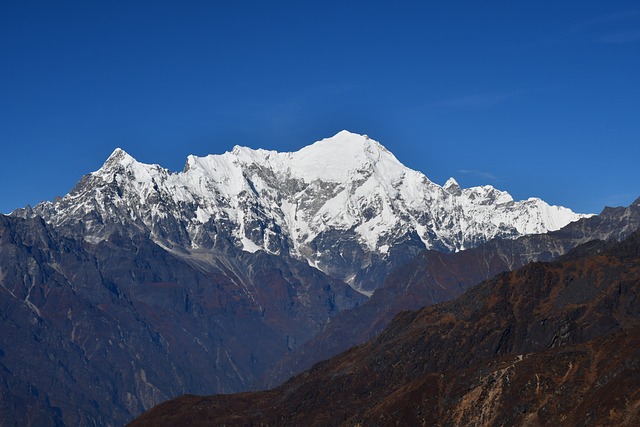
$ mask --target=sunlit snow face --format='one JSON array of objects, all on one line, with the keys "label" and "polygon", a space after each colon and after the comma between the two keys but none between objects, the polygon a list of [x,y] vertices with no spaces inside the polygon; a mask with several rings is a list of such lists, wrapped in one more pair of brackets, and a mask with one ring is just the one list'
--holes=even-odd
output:
[{"label": "sunlit snow face", "polygon": [[[322,236],[348,236],[366,253],[375,253],[383,257],[409,235],[416,235],[424,247],[454,251],[467,248],[497,236],[506,237],[555,230],[581,217],[567,209],[549,205],[538,199],[515,202],[509,194],[489,186],[461,189],[453,178],[442,187],[432,182],[423,174],[405,167],[379,143],[364,136],[342,131],[336,135],[290,153],[236,147],[230,152],[202,157],[189,156],[183,172],[173,173],[159,166],[140,163],[120,149],[116,150],[101,169],[90,176],[88,184],[59,201],[52,221],[73,222],[91,212],[99,212],[103,220],[124,221],[129,217],[150,230],[152,238],[169,224],[184,227],[189,245],[195,247],[208,232],[214,240],[214,229],[227,231],[240,248],[248,252],[264,251],[281,254],[286,252],[317,266],[320,259],[330,258]],[[48,203],[34,209],[46,216]]]}]

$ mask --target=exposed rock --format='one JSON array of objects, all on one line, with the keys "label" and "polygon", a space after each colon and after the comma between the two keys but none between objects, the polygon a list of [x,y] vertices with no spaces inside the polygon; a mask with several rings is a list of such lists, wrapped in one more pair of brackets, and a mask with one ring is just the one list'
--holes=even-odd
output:
[{"label": "exposed rock", "polygon": [[94,244],[61,236],[40,218],[24,219],[0,216],[0,311],[2,315],[2,338],[0,342],[0,425],[121,425],[155,404],[184,393],[233,392],[243,390],[284,354],[314,336],[330,317],[363,301],[364,297],[349,287],[298,261],[261,252],[254,254],[238,251],[233,257],[228,250],[224,256],[211,252],[194,257],[170,252],[141,235],[128,236],[115,232],[107,239]]},{"label": "exposed rock", "polygon": [[39,215],[65,235],[94,242],[105,239],[118,228],[148,236],[160,245],[192,251],[223,238],[230,245],[250,252],[260,250],[283,256],[292,256],[309,264],[367,294],[381,285],[388,272],[425,249],[451,252],[470,248],[496,237],[512,237],[555,230],[584,216],[559,206],[550,206],[538,198],[516,201],[507,193],[488,186],[461,189],[452,179],[443,187],[432,182],[424,174],[407,168],[379,143],[365,136],[344,131],[291,153],[282,153],[238,147],[224,154],[201,157],[189,156],[183,172],[173,173],[159,166],[140,163],[121,149],[117,149],[99,170],[84,177],[67,196],[53,202],[44,202],[29,210],[17,210],[14,215],[28,217]]},{"label": "exposed rock", "polygon": [[640,235],[639,231],[621,243],[591,245],[554,263],[532,263],[516,271],[502,274],[473,288],[457,300],[399,314],[379,337],[314,367],[271,391],[207,397],[185,396],[159,405],[135,421],[131,426],[189,425],[554,425],[637,425],[640,414],[640,305]]},{"label": "exposed rock", "polygon": [[272,369],[254,385],[254,389],[270,388],[280,384],[291,376],[310,368],[314,363],[333,356],[351,347],[362,343],[380,333],[396,314],[403,310],[415,310],[424,306],[450,300],[460,295],[472,286],[501,272],[516,269],[531,261],[548,261],[567,252],[576,246],[595,239],[616,241],[624,238],[640,227],[640,199],[625,208],[605,208],[600,215],[579,220],[558,231],[545,234],[526,236],[516,239],[495,239],[476,248],[454,253],[446,253],[435,251],[424,251],[410,261],[399,267],[386,278],[384,286],[378,289],[367,302],[353,309],[341,313],[332,319],[324,330],[311,340],[288,354]]}]

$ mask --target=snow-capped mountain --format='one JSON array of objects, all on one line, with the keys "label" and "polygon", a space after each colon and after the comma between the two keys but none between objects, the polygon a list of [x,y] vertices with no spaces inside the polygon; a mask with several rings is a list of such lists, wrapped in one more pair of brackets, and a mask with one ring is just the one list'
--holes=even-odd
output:
[{"label": "snow-capped mountain", "polygon": [[[98,171],[85,176],[66,197],[0,217],[0,300],[5,308],[1,326],[2,369],[0,391],[6,411],[0,411],[0,424],[93,425],[123,425],[158,402],[185,393],[200,394],[241,392],[286,374],[281,364],[311,349],[334,349],[378,327],[408,300],[415,305],[458,290],[494,272],[543,255],[550,257],[581,241],[619,237],[638,225],[637,203],[630,210],[608,209],[596,218],[580,220],[556,233],[490,242],[473,251],[461,251],[496,236],[512,236],[554,229],[581,216],[535,199],[515,203],[508,194],[488,186],[463,189],[451,178],[443,187],[404,166],[381,145],[363,136],[343,132],[290,154],[236,147],[223,155],[189,157],[183,172],[171,172],[159,166],[140,163],[118,148]],[[307,357],[286,366],[290,372],[308,361]],[[428,256],[413,256],[426,248],[437,249]],[[387,276],[387,282],[369,299],[362,295],[378,289]],[[444,258],[459,258],[459,262],[442,263]],[[522,244],[532,238],[536,244]]]},{"label": "snow-capped mountain", "polygon": [[423,173],[407,168],[379,143],[365,136],[343,131],[294,152],[285,153],[235,146],[231,152],[203,157],[189,156],[184,171],[176,173],[158,166],[140,163],[121,149],[116,149],[99,170],[84,177],[70,193],[58,201],[39,204],[32,210],[60,230],[81,234],[87,241],[96,242],[109,236],[115,226],[123,225],[145,233],[162,246],[187,254],[228,245],[250,252],[261,250],[278,255],[292,255],[368,294],[377,287],[389,267],[382,264],[392,257],[394,266],[425,248],[446,251],[456,251],[472,247],[495,237],[512,237],[555,230],[584,216],[535,198],[517,202],[507,193],[488,186],[462,189],[452,177],[443,187],[431,181]]}]

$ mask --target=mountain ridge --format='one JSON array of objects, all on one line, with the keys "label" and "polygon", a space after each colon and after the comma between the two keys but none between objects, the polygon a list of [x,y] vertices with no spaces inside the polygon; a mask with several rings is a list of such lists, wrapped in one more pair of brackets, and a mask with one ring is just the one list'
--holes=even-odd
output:
[{"label": "mountain ridge", "polygon": [[376,336],[392,319],[395,314],[404,310],[414,310],[458,297],[471,287],[504,271],[510,271],[533,261],[549,261],[572,250],[577,246],[593,240],[612,241],[621,241],[640,228],[640,197],[627,207],[606,207],[599,215],[578,220],[557,231],[541,234],[522,236],[516,239],[495,239],[470,249],[454,253],[445,253],[434,251],[423,251],[411,260],[390,272],[385,281],[364,304],[340,313],[329,321],[322,331],[312,339],[289,353],[256,384],[253,389],[269,388],[278,385],[291,376],[311,367],[314,363],[333,356]]},{"label": "mountain ridge", "polygon": [[363,296],[344,283],[331,278],[299,261],[262,252],[254,254],[244,252],[217,254],[199,264],[164,249],[144,236],[113,232],[108,239],[95,244],[61,235],[40,217],[25,219],[0,215],[0,307],[2,311],[0,349],[0,425],[121,425],[155,404],[185,392],[209,393],[239,391],[292,348],[317,333],[329,317],[364,300]]},{"label": "mountain ridge", "polygon": [[382,145],[369,137],[342,131],[332,137],[323,139],[294,152],[285,153],[235,146],[232,151],[220,155],[188,156],[183,172],[172,172],[159,166],[140,163],[122,149],[116,149],[99,170],[84,177],[69,194],[54,202],[44,202],[29,210],[15,211],[18,216],[40,215],[59,228],[94,241],[107,237],[111,230],[107,223],[130,223],[162,245],[188,251],[210,246],[222,230],[233,244],[248,252],[263,250],[271,254],[293,256],[368,295],[382,283],[377,277],[388,271],[385,266],[400,251],[405,259],[426,248],[449,252],[476,246],[495,237],[511,237],[554,230],[587,215],[574,213],[566,208],[551,206],[536,198],[516,202],[509,194],[487,185],[462,189],[453,181],[441,186],[430,181],[424,174],[405,167]]},{"label": "mountain ridge", "polygon": [[250,424],[323,425],[529,425],[636,425],[639,416],[640,350],[640,311],[636,303],[640,290],[640,231],[621,242],[590,242],[556,261],[531,263],[515,271],[502,273],[476,286],[455,300],[398,314],[380,335],[331,359],[324,361],[273,390],[232,395],[206,396],[184,396],[159,405],[133,422],[131,426],[170,425],[180,419],[184,425],[246,425]]},{"label": "mountain ridge", "polygon": [[[367,294],[380,287],[389,272],[425,251],[425,239],[441,254],[456,255],[455,250],[478,245],[490,237],[514,238],[519,234],[516,224],[527,232],[549,223],[549,206],[534,199],[517,203],[506,193],[489,186],[462,189],[451,179],[444,189],[422,174],[404,167],[388,150],[369,138],[345,132],[289,154],[238,147],[224,154],[188,158],[183,172],[172,172],[157,165],[142,164],[121,149],[116,149],[99,170],[83,177],[66,197],[14,212],[0,221],[0,299],[6,340],[0,341],[1,387],[6,422],[23,424],[22,414],[33,414],[70,424],[120,425],[160,401],[184,393],[228,393],[249,389],[284,357],[300,348],[330,324],[330,319],[365,303]],[[611,230],[611,222],[601,221],[611,237],[622,228]],[[614,209],[612,216],[625,213]]]}]

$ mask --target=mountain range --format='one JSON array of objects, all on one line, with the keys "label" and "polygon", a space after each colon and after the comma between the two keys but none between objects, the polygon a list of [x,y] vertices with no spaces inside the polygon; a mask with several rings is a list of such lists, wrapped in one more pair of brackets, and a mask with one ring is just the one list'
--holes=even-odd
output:
[{"label": "mountain range", "polygon": [[117,228],[128,229],[130,234],[141,233],[166,249],[181,254],[204,257],[223,240],[246,252],[259,251],[299,259],[370,296],[390,270],[427,248],[448,252],[469,248],[496,237],[513,237],[556,230],[584,216],[535,198],[517,202],[507,193],[488,186],[461,189],[452,177],[442,186],[432,182],[423,174],[405,167],[379,143],[365,136],[343,131],[291,154],[237,147],[225,154],[202,157],[189,156],[182,172],[174,173],[157,165],[149,165],[138,162],[121,149],[116,149],[99,170],[84,177],[72,191],[60,200],[39,204],[34,209],[15,212],[22,216],[40,216],[66,235],[92,242],[104,240]]},{"label": "mountain range", "polygon": [[495,239],[468,250],[451,253],[424,251],[388,275],[383,286],[379,288],[369,300],[357,307],[340,313],[329,321],[322,331],[312,339],[290,352],[258,381],[255,388],[271,387],[279,384],[291,376],[311,367],[315,363],[335,355],[378,335],[397,313],[404,310],[415,310],[425,306],[450,300],[461,295],[471,287],[504,271],[512,270],[534,261],[549,261],[566,253],[578,245],[594,240],[619,241],[640,228],[640,198],[627,207],[605,208],[599,215],[579,220],[553,232],[523,236],[517,239]]},{"label": "mountain range", "polygon": [[480,281],[535,260],[549,260],[593,239],[619,240],[631,234],[639,225],[640,202],[625,208],[607,208],[598,216],[577,214],[534,198],[518,202],[506,193],[489,186],[462,189],[452,178],[441,186],[402,165],[386,148],[368,137],[344,131],[290,154],[236,147],[227,154],[188,158],[181,173],[138,162],[121,149],[116,149],[99,170],[83,177],[67,196],[0,216],[0,303],[3,323],[0,344],[0,425],[121,425],[161,402],[183,394],[230,393],[276,385],[318,361],[374,337],[400,311],[452,299]]},{"label": "mountain range", "polygon": [[555,262],[530,264],[512,272],[505,272],[471,289],[453,301],[398,314],[391,323],[378,337],[324,362],[270,391],[205,397],[184,396],[158,406],[135,421],[131,426],[186,425],[296,425],[341,426],[366,425],[637,425],[640,412],[640,234],[637,232],[621,243],[593,242],[581,246]]}]

